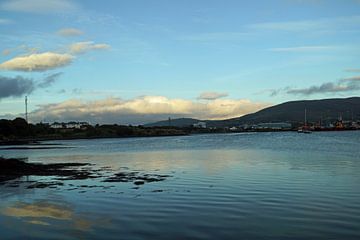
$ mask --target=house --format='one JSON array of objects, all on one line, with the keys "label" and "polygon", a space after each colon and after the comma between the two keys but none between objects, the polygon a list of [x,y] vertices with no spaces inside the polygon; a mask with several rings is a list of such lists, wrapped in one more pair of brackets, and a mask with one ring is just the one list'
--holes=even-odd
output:
[{"label": "house", "polygon": [[51,128],[58,129],[78,129],[85,128],[90,125],[89,123],[85,122],[79,122],[71,121],[73,122],[64,123],[60,123],[56,122],[50,125]]},{"label": "house", "polygon": [[71,121],[73,122],[69,122],[65,124],[66,128],[71,129],[79,129],[89,126],[89,123],[85,122],[77,122]]},{"label": "house", "polygon": [[194,126],[192,127],[197,128],[206,128],[207,127],[206,122],[199,122],[192,125]]},{"label": "house", "polygon": [[64,127],[63,123],[60,123],[56,122],[52,124],[51,123],[50,128],[58,129],[60,129],[64,128]]},{"label": "house", "polygon": [[292,127],[293,126],[289,123],[277,122],[279,123],[262,123],[255,125],[252,127],[253,129],[262,130],[290,130]]}]

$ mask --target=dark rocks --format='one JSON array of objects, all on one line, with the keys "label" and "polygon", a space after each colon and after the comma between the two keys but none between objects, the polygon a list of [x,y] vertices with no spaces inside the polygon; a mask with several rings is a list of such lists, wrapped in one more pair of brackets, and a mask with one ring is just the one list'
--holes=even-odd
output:
[{"label": "dark rocks", "polygon": [[65,177],[71,179],[84,179],[92,177],[92,172],[76,169],[76,168],[89,165],[85,163],[62,163],[50,164],[30,163],[26,162],[26,159],[6,159],[0,157],[0,182],[2,182],[22,177],[23,176],[52,176]]},{"label": "dark rocks", "polygon": [[134,184],[137,185],[142,185],[146,183],[143,181],[135,181]]},{"label": "dark rocks", "polygon": [[64,184],[65,183],[61,182],[55,181],[57,182],[38,182],[28,186],[27,188],[29,189],[40,188],[46,188],[48,187],[53,188],[59,186],[63,186]]},{"label": "dark rocks", "polygon": [[146,183],[156,182],[163,181],[167,178],[171,176],[170,175],[150,174],[144,174],[138,171],[133,171],[135,172],[120,172],[104,180],[103,182],[132,182],[136,185],[142,185]]},{"label": "dark rocks", "polygon": [[[146,183],[158,182],[166,180],[171,175],[152,174],[139,171],[128,171],[128,168],[121,168],[126,171],[113,174],[113,172],[108,168],[92,169],[91,164],[83,163],[59,163],[51,164],[29,163],[24,159],[6,159],[0,157],[0,184],[8,184],[5,182],[12,180],[8,186],[15,187],[20,185],[22,181],[14,180],[26,176],[38,176],[53,177],[51,181],[27,181],[28,189],[43,188],[56,188],[65,185],[63,181],[70,180],[84,180],[88,179],[101,178],[104,183],[114,182],[132,183],[137,186],[144,185]],[[109,188],[113,186],[82,185],[76,187],[74,189],[73,184],[69,184],[70,190],[79,189],[99,187]]]},{"label": "dark rocks", "polygon": [[151,192],[158,193],[165,191],[161,189],[159,189],[155,190],[151,191]]}]

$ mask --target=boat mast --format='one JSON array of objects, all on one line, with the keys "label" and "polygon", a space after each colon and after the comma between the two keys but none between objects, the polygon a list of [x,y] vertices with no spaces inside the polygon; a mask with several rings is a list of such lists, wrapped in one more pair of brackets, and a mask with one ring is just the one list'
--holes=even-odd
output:
[{"label": "boat mast", "polygon": [[305,121],[304,124],[306,128],[307,125],[307,109],[305,107]]}]

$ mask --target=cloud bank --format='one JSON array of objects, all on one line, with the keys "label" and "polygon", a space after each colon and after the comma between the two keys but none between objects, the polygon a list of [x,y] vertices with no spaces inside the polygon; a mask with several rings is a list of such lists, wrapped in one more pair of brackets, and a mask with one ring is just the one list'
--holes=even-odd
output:
[{"label": "cloud bank", "polygon": [[316,85],[305,88],[291,89],[287,90],[288,95],[289,94],[300,95],[310,95],[317,94],[332,93],[336,93],[352,91],[360,89],[360,85],[358,84],[350,83],[352,84],[335,83],[331,82],[327,82],[320,85]]},{"label": "cloud bank", "polygon": [[70,100],[59,103],[53,104],[40,105],[37,110],[31,113],[31,117],[33,121],[40,121],[45,119],[47,121],[64,121],[79,120],[90,121],[93,123],[111,123],[134,124],[141,124],[166,119],[170,117],[174,118],[179,117],[191,117],[201,119],[223,119],[241,116],[245,114],[257,111],[269,105],[270,104],[252,102],[246,99],[232,100],[228,99],[224,100],[220,99],[205,103],[201,102],[182,99],[172,99],[161,96],[144,96],[128,100],[124,100],[117,98],[110,98],[102,100],[92,101],[83,101],[75,99]]},{"label": "cloud bank", "polygon": [[32,54],[25,56],[19,56],[9,60],[0,64],[0,69],[4,70],[19,71],[30,72],[34,71],[39,72],[45,71],[65,66],[70,64],[74,58],[72,55],[64,53],[64,54],[49,52],[44,52],[46,53]]},{"label": "cloud bank", "polygon": [[28,94],[32,92],[35,88],[35,86],[33,80],[19,76],[13,78],[0,76],[0,99],[10,97],[19,97],[25,94]]},{"label": "cloud bank", "polygon": [[215,100],[220,98],[227,97],[228,95],[228,93],[214,92],[204,92],[199,95],[198,99],[207,100]]},{"label": "cloud bank", "polygon": [[20,76],[12,77],[8,77],[0,76],[0,100],[4,98],[13,97],[20,97],[26,94],[30,94],[34,91],[39,88],[45,88],[49,87],[54,83],[55,83],[58,78],[62,73],[55,73],[44,78],[43,80],[39,81],[35,81],[31,79],[22,77]]},{"label": "cloud bank", "polygon": [[297,88],[287,87],[283,89],[279,89],[271,90],[270,96],[275,96],[283,92],[287,94],[298,95],[302,95],[307,96],[317,94],[341,93],[355,91],[360,90],[360,76],[355,76],[353,77],[345,78],[338,81],[332,82],[328,82],[318,85],[314,85],[309,87],[301,88]]}]

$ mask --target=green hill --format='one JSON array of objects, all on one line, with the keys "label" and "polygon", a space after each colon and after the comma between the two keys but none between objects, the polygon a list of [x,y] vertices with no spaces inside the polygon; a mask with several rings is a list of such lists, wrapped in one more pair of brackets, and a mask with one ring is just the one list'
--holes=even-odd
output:
[{"label": "green hill", "polygon": [[[334,121],[340,117],[344,120],[360,120],[360,97],[353,97],[349,98],[339,98],[316,100],[304,100],[287,102],[263,109],[257,112],[249,114],[236,118],[221,120],[204,120],[209,127],[227,127],[236,126],[244,124],[251,124],[275,122],[279,122],[300,123],[304,121],[304,111],[307,110],[307,119],[309,122],[328,121]],[[171,119],[171,125],[173,126],[182,127],[191,125],[201,120],[189,118]],[[169,121],[168,120],[144,125],[147,126],[169,126]]]},{"label": "green hill", "polygon": [[179,118],[177,119],[165,120],[153,123],[146,124],[143,126],[147,127],[164,126],[181,127],[187,127],[192,125],[195,123],[199,122],[200,120],[195,119],[191,118]]},{"label": "green hill", "polygon": [[341,117],[345,120],[360,119],[360,97],[351,97],[353,98],[335,99],[307,100],[286,102],[281,104],[266,108],[255,113],[249,114],[241,117],[222,121],[225,125],[236,123],[240,124],[249,123],[276,122],[287,122],[296,123],[304,121],[304,111],[307,110],[307,120],[310,122],[316,122],[321,120],[326,121],[333,121]]}]

